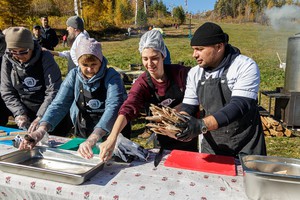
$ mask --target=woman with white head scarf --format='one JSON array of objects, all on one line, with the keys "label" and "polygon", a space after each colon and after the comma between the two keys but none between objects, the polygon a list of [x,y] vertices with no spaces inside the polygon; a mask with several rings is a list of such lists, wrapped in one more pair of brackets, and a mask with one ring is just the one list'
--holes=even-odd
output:
[{"label": "woman with white head scarf", "polygon": [[[130,91],[127,99],[120,108],[118,117],[114,124],[111,134],[104,143],[100,144],[100,158],[105,161],[109,159],[112,155],[113,150],[115,146],[118,135],[123,129],[128,122],[139,116],[141,110],[151,104],[173,107],[179,105],[182,101],[184,94],[187,74],[190,69],[183,66],[177,65],[164,65],[163,62],[166,56],[166,50],[162,35],[158,30],[152,30],[145,33],[141,38],[139,45],[139,50],[141,54],[142,62],[146,70],[143,74],[140,75],[133,85]],[[162,148],[171,150],[173,149],[177,149],[193,151],[197,151],[197,138],[189,142],[181,142],[170,137],[162,135],[158,135],[158,140]],[[82,155],[87,157],[90,155]]]}]

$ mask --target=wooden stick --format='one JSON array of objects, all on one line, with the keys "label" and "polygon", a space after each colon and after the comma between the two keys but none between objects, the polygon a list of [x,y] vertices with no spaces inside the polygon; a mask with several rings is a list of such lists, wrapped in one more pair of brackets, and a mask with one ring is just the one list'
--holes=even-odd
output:
[{"label": "wooden stick", "polygon": [[0,137],[0,141],[8,140],[12,140],[16,137],[14,136],[6,136],[4,137]]},{"label": "wooden stick", "polygon": [[0,132],[0,136],[6,136],[7,134],[7,132]]},{"label": "wooden stick", "polygon": [[18,132],[10,132],[10,134],[8,135],[12,136],[21,135],[25,135],[29,133],[26,131],[20,131]]},{"label": "wooden stick", "polygon": [[277,53],[278,60],[279,58],[280,63],[282,63],[281,59],[278,53],[279,52],[275,52]]}]

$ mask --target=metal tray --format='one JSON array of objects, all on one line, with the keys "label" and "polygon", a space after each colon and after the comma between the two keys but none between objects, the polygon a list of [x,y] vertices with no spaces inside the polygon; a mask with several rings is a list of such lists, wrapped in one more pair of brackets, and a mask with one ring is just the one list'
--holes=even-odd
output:
[{"label": "metal tray", "polygon": [[49,180],[65,183],[76,185],[82,184],[85,181],[89,179],[101,170],[103,169],[104,163],[100,161],[100,159],[95,157],[88,160],[83,158],[71,151],[66,150],[62,150],[51,148],[37,147],[32,150],[17,151],[0,156],[0,170],[6,172],[39,178]]},{"label": "metal tray", "polygon": [[241,163],[244,173],[244,185],[246,194],[249,199],[271,200],[292,199],[299,199],[300,177],[300,160],[298,159],[268,156],[248,155],[240,156]]}]

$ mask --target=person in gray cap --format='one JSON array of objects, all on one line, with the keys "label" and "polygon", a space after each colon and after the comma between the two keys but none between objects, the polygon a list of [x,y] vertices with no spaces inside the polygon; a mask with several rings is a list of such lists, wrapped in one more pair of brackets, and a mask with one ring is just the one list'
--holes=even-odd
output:
[{"label": "person in gray cap", "polygon": [[20,149],[33,148],[37,142],[41,140],[47,131],[53,130],[70,109],[72,121],[75,127],[75,136],[88,139],[80,145],[80,153],[85,152],[92,154],[92,148],[98,141],[102,139],[111,132],[112,128],[120,107],[126,98],[127,94],[120,75],[115,69],[106,67],[108,62],[102,53],[101,44],[92,38],[82,38],[80,41],[76,50],[76,56],[80,67],[71,70],[65,79],[56,97],[48,108],[40,122],[39,128],[34,132],[28,135],[26,140],[20,145]]},{"label": "person in gray cap", "polygon": [[198,65],[192,68],[188,76],[185,94],[181,110],[193,116],[202,107],[200,119],[191,116],[189,121],[177,125],[185,130],[177,135],[177,139],[184,142],[187,142],[199,136],[203,137],[201,145],[201,152],[205,153],[230,156],[238,157],[239,154],[249,154],[266,155],[266,147],[257,102],[257,98],[260,81],[260,73],[257,64],[250,58],[240,53],[239,49],[229,44],[229,37],[218,24],[206,22],[197,29],[191,41],[191,45],[193,49],[193,56],[197,61]]},{"label": "person in gray cap", "polygon": [[69,71],[73,68],[77,66],[78,66],[78,61],[76,55],[76,50],[82,38],[89,38],[89,36],[88,35],[84,33],[84,23],[82,19],[78,16],[73,16],[69,18],[68,19],[66,22],[68,34],[68,40],[74,41],[71,47],[70,51],[70,55],[72,59],[73,63],[68,63],[68,67]]},{"label": "person in gray cap", "polygon": [[[54,98],[62,82],[62,79],[60,70],[52,55],[46,51],[42,51],[40,45],[33,41],[31,32],[27,28],[21,27],[9,27],[5,33],[5,38],[7,46],[7,50],[3,57],[1,69],[1,95],[6,105],[10,110],[15,118],[16,123],[19,128],[32,132],[37,129],[39,121],[44,114],[47,108]],[[51,133],[53,134],[65,136],[71,127],[72,126],[68,126],[68,118],[64,122],[59,128]]]},{"label": "person in gray cap", "polygon": [[[166,49],[162,35],[158,30],[149,30],[141,38],[139,44],[139,51],[141,55],[142,62],[146,70],[144,73],[139,76],[132,86],[127,99],[119,110],[119,115],[115,123],[112,131],[108,138],[104,143],[100,144],[100,158],[107,161],[112,155],[118,135],[127,123],[140,115],[140,111],[153,104],[159,106],[168,106],[174,108],[179,107],[184,95],[187,74],[190,68],[179,65],[171,64],[173,65],[163,64],[163,62],[166,57]],[[172,135],[157,135],[161,148],[170,150],[175,149],[191,151],[197,151],[197,137],[188,142],[182,142],[172,138]]]}]

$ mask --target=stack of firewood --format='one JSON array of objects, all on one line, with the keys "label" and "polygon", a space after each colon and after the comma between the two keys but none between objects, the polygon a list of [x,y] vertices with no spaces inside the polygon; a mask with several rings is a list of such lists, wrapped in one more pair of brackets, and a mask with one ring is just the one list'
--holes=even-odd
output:
[{"label": "stack of firewood", "polygon": [[262,125],[263,127],[264,135],[267,136],[284,137],[282,136],[290,137],[292,135],[292,131],[288,129],[283,127],[280,122],[279,122],[268,116],[261,116]]}]

